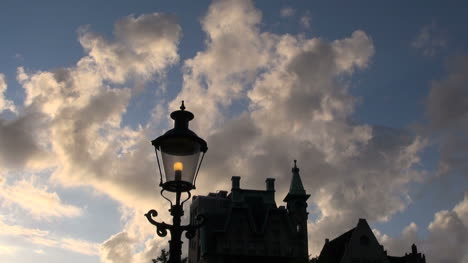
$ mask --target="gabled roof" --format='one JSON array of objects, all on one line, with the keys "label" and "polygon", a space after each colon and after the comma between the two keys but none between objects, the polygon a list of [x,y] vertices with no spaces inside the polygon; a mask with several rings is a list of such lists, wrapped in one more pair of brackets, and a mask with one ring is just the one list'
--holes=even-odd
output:
[{"label": "gabled roof", "polygon": [[331,241],[327,240],[319,256],[319,262],[340,262],[340,261],[344,254],[346,249],[346,247],[350,240],[353,233],[356,228],[352,228],[352,229],[348,231]]},{"label": "gabled roof", "polygon": [[[361,218],[358,222],[357,226],[331,241],[327,240],[320,254],[319,259],[319,263],[337,263],[342,262],[343,258],[356,257],[356,244],[359,246],[369,246],[369,244],[376,244],[366,249],[366,253],[377,253],[378,257],[386,258],[382,247],[376,238],[366,220]],[[357,253],[363,257],[365,254],[359,254],[363,251]],[[383,259],[382,258],[383,262],[389,262]]]}]

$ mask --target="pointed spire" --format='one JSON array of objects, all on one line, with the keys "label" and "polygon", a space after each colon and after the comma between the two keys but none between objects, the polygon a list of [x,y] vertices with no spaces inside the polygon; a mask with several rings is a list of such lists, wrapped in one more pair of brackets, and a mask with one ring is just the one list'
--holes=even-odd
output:
[{"label": "pointed spire", "polygon": [[305,195],[306,193],[302,183],[302,181],[299,174],[299,169],[297,166],[297,160],[294,160],[294,166],[292,169],[292,178],[290,186],[289,193],[287,194],[298,195]]}]

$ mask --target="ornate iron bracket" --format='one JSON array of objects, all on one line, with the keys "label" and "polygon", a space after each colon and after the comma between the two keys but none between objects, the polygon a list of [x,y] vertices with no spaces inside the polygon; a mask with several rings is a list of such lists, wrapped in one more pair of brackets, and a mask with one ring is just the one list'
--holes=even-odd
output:
[{"label": "ornate iron bracket", "polygon": [[[171,233],[173,230],[174,226],[166,223],[164,222],[157,222],[152,218],[157,217],[158,213],[156,210],[152,209],[145,214],[145,216],[150,223],[156,226],[156,233],[161,237],[165,237],[167,234],[168,229]],[[185,236],[189,239],[193,238],[195,234],[196,229],[200,227],[204,224],[206,218],[202,215],[197,215],[196,220],[197,221],[195,224],[191,224],[183,226],[180,226],[181,232],[186,231],[186,232]]]},{"label": "ornate iron bracket", "polygon": [[154,216],[155,218],[158,214],[156,210],[152,209],[145,214],[145,216],[151,224],[155,225],[157,230],[156,232],[160,237],[164,237],[167,235],[167,231],[168,229],[170,230],[172,226],[172,225],[167,224],[164,222],[158,222],[153,219]]}]

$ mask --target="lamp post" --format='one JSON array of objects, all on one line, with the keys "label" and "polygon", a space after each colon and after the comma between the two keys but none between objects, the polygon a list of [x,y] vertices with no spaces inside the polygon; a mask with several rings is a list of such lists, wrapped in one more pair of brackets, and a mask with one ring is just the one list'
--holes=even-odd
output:
[{"label": "lamp post", "polygon": [[[153,209],[149,211],[145,215],[150,223],[156,226],[156,231],[158,235],[162,237],[166,236],[169,230],[171,237],[169,244],[169,263],[177,263],[181,262],[182,246],[181,235],[186,230],[186,238],[191,239],[194,235],[196,230],[203,222],[204,218],[201,216],[197,217],[197,223],[185,225],[181,226],[181,218],[184,214],[183,209],[183,204],[192,197],[190,191],[195,188],[195,182],[204,156],[208,149],[205,141],[188,128],[189,121],[193,119],[194,115],[190,112],[185,110],[184,102],[183,100],[180,109],[171,113],[171,117],[174,121],[174,128],[152,141],[152,144],[155,148],[160,178],[161,195],[171,204],[170,212],[173,217],[173,225],[162,222],[157,222],[152,218],[158,215],[157,211]],[[175,193],[175,204],[168,198],[164,194],[165,191]],[[181,202],[181,193],[187,193],[187,198]]]}]

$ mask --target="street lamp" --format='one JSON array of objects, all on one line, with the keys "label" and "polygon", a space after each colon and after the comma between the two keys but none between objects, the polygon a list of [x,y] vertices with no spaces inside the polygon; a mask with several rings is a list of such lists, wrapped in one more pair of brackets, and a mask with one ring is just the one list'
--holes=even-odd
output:
[{"label": "street lamp", "polygon": [[[169,242],[169,263],[177,263],[181,262],[181,249],[182,245],[181,236],[185,230],[187,239],[193,238],[196,229],[203,223],[204,218],[201,216],[197,217],[197,223],[181,226],[181,218],[184,214],[183,209],[183,204],[192,197],[190,191],[195,188],[195,182],[204,156],[207,151],[207,143],[188,128],[189,121],[193,119],[194,115],[190,112],[185,110],[184,102],[183,100],[180,110],[172,112],[170,116],[174,121],[174,128],[152,141],[152,145],[155,147],[156,155],[160,177],[161,194],[171,205],[170,212],[173,217],[173,225],[162,222],[157,222],[152,218],[158,215],[157,211],[153,209],[149,211],[145,215],[150,223],[156,226],[157,234],[162,237],[166,236],[168,229],[171,234],[171,239]],[[168,198],[163,195],[164,191],[172,192],[176,194],[175,204]],[[181,202],[181,193],[187,193],[187,198]]]}]

